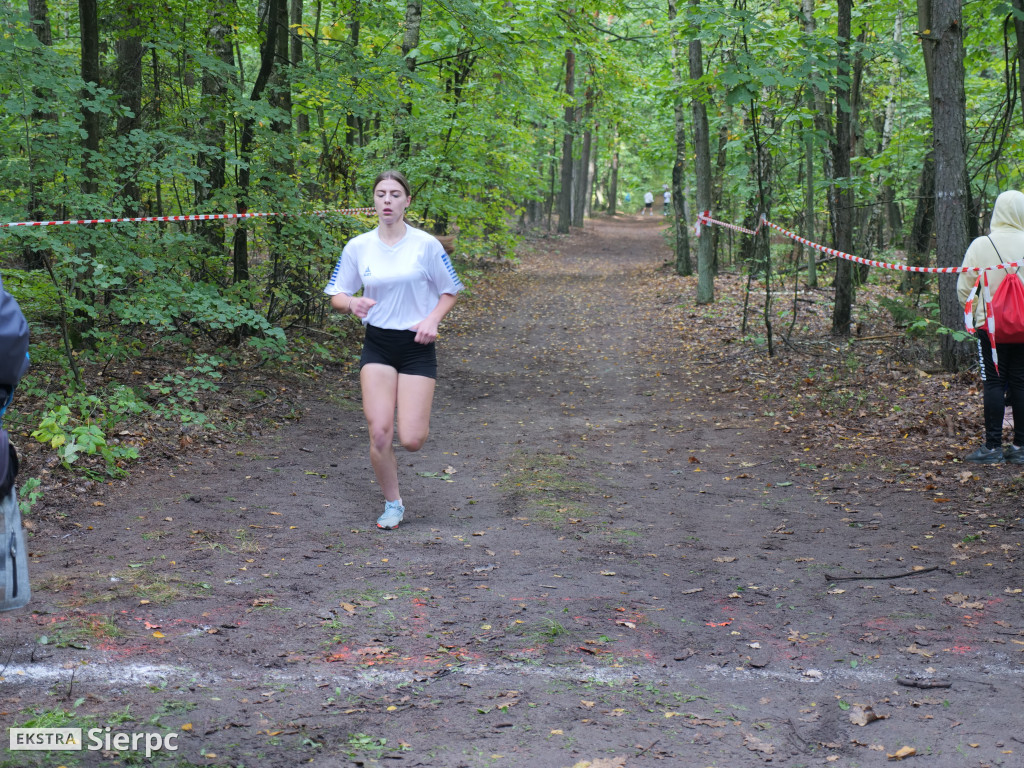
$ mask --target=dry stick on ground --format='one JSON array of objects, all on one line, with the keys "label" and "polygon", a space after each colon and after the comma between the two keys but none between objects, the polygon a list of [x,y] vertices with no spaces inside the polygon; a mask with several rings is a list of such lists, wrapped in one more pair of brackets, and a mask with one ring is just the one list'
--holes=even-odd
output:
[{"label": "dry stick on ground", "polygon": [[900,685],[907,687],[911,687],[923,689],[940,688],[952,688],[952,682],[943,680],[923,679],[915,679],[897,678],[896,682]]},{"label": "dry stick on ground", "polygon": [[861,575],[851,576],[836,576],[826,573],[824,575],[826,581],[853,580],[881,580],[901,578],[911,576],[927,573],[933,571],[938,570],[939,566],[933,566],[899,574],[892,575],[872,576]]}]

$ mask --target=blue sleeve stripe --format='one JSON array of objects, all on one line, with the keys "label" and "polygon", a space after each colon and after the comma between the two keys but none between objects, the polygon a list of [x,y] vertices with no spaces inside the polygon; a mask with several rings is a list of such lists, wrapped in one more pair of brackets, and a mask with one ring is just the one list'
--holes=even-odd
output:
[{"label": "blue sleeve stripe", "polygon": [[341,269],[342,265],[342,257],[340,256],[331,274],[328,284],[328,288],[332,287],[337,279]]},{"label": "blue sleeve stripe", "polygon": [[464,287],[453,266],[447,254],[448,253],[442,253],[442,260],[456,288],[462,288]]}]

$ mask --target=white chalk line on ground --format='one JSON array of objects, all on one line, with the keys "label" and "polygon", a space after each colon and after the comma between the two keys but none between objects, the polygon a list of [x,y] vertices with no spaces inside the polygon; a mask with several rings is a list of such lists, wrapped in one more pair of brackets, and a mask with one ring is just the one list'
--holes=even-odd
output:
[{"label": "white chalk line on ground", "polygon": [[[648,665],[611,668],[582,663],[546,666],[513,662],[506,664],[469,664],[443,668],[390,670],[377,669],[331,674],[320,669],[303,672],[272,670],[248,667],[216,673],[179,665],[107,662],[60,663],[12,664],[0,669],[0,691],[60,682],[103,684],[112,687],[131,685],[148,685],[165,681],[182,680],[208,685],[241,681],[306,683],[316,685],[326,682],[351,689],[377,687],[433,679],[449,674],[471,677],[494,676],[512,676],[608,683],[660,680],[695,680],[705,685],[710,678],[735,681],[772,681],[783,684],[818,685],[825,683],[896,683],[897,678],[917,675],[909,663],[902,667],[874,664],[849,667],[777,671],[768,669],[724,667],[713,664],[684,668]],[[962,664],[941,667],[933,680],[992,683],[998,680],[1017,685],[1024,684],[1024,668],[1005,661],[991,659],[974,665]]]}]

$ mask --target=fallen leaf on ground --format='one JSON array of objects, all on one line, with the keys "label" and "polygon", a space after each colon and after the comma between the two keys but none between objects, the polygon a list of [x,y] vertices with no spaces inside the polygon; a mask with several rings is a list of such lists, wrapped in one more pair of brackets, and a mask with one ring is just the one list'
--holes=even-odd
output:
[{"label": "fallen leaf on ground", "polygon": [[855,705],[852,709],[849,716],[851,723],[860,726],[866,726],[868,723],[883,719],[887,716],[878,716],[873,710],[871,706],[859,706]]},{"label": "fallen leaf on ground", "polygon": [[746,734],[744,741],[745,746],[752,751],[762,752],[766,754],[774,754],[775,749],[773,745],[760,739],[755,736],[750,734]]},{"label": "fallen leaf on ground", "polygon": [[934,652],[925,650],[920,648],[914,643],[909,647],[904,650],[910,653],[920,655],[926,658],[932,658],[935,654]]},{"label": "fallen leaf on ground", "polygon": [[715,562],[723,563],[727,563],[734,562],[737,558],[734,556],[724,556],[720,557],[713,558]]},{"label": "fallen leaf on ground", "polygon": [[887,758],[891,760],[901,760],[907,757],[913,756],[917,754],[916,749],[905,746],[902,747],[894,753],[890,754],[887,753]]}]

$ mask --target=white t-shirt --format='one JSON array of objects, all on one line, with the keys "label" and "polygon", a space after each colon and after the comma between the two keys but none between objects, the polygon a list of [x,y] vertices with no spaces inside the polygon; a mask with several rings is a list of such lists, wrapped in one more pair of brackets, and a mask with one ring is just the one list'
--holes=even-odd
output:
[{"label": "white t-shirt", "polygon": [[362,286],[365,296],[377,302],[369,311],[363,323],[386,329],[406,330],[426,317],[436,306],[441,294],[456,294],[464,288],[441,243],[432,235],[406,224],[406,235],[394,246],[385,245],[379,238],[377,228],[353,238],[345,246],[324,292],[332,296],[339,293],[354,295]]},{"label": "white t-shirt", "polygon": [[653,193],[647,192],[644,196],[644,200],[645,204],[653,204],[654,198]]},{"label": "white t-shirt", "polygon": [[663,196],[664,200],[664,204],[667,205],[670,203],[671,199],[671,195],[670,191],[665,191]]}]

